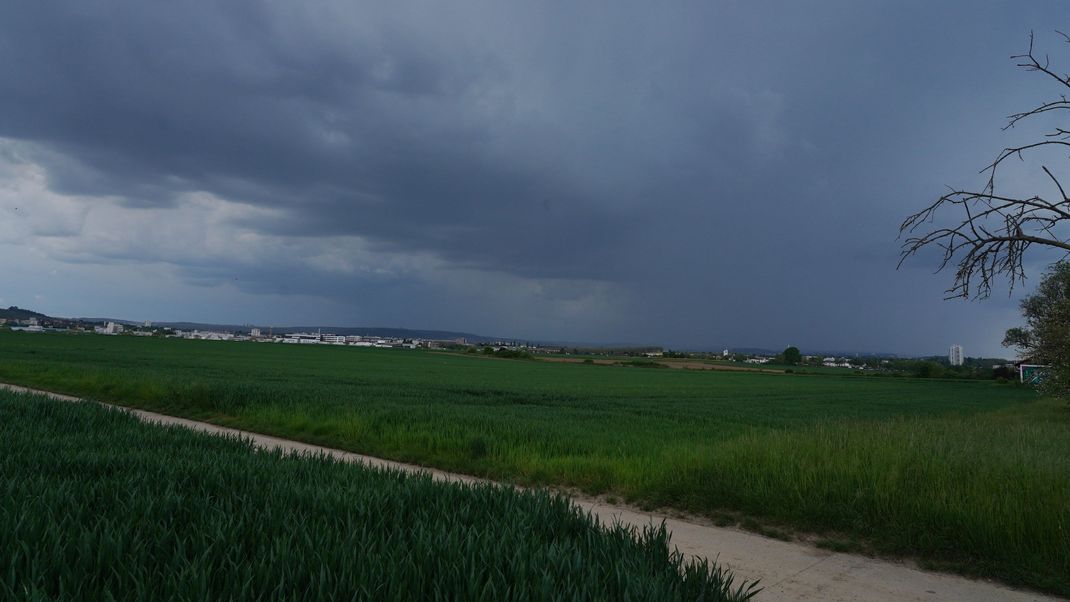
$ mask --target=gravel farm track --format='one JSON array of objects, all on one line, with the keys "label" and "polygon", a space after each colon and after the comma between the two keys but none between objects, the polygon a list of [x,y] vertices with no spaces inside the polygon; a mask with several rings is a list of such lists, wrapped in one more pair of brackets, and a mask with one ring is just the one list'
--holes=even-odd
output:
[{"label": "gravel farm track", "polygon": [[[571,495],[575,504],[605,523],[617,521],[639,527],[655,522],[664,522],[672,535],[672,542],[683,553],[713,560],[731,569],[737,579],[759,580],[763,590],[755,600],[772,602],[801,600],[894,602],[923,601],[973,602],[1004,601],[1017,602],[1059,600],[1050,596],[1013,589],[993,582],[972,580],[953,575],[922,570],[910,564],[824,550],[803,543],[782,541],[737,529],[704,524],[698,520],[676,518],[581,496]],[[337,458],[370,466],[426,473],[439,480],[466,483],[482,481],[473,477],[308,444],[145,411],[112,406],[131,412],[145,421],[184,426],[194,430],[221,435],[235,435],[251,439],[256,446],[267,449],[277,448],[298,453],[324,453]],[[64,401],[81,402],[79,398],[0,383],[0,387],[17,392],[39,393]]]}]

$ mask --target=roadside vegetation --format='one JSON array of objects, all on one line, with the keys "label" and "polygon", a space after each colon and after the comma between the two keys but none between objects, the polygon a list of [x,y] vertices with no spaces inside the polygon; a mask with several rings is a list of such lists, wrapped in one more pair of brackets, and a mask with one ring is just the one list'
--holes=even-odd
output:
[{"label": "roadside vegetation", "polygon": [[0,391],[0,599],[170,600],[321,599],[408,600],[747,600],[757,588],[733,583],[728,573],[670,550],[664,526],[638,533],[622,526],[602,526],[558,495],[485,485],[472,486],[434,482],[428,477],[365,468],[320,457],[302,457],[254,450],[248,442],[205,435],[179,428],[147,425],[126,413],[91,404],[75,404]]},{"label": "roadside vegetation", "polygon": [[615,496],[645,508],[663,507],[687,511],[783,537],[807,535],[827,547],[918,559],[922,564],[1070,595],[1070,408],[1025,388],[983,381],[675,370],[638,370],[622,367],[525,361],[492,361],[462,354],[86,336],[0,333],[0,380],[71,393],[360,452],[525,484],[544,484]]},{"label": "roadside vegetation", "polygon": [[1070,402],[1070,261],[1065,260],[1053,264],[1042,278],[1036,291],[1022,300],[1021,307],[1027,326],[1014,328],[1007,331],[1003,345],[1017,347],[1023,356],[1029,358],[1029,362],[1046,366],[1039,379],[1039,389],[1046,394]]}]

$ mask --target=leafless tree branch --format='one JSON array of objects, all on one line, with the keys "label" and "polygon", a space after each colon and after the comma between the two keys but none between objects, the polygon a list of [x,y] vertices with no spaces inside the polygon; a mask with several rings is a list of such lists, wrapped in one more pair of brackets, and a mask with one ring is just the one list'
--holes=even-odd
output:
[{"label": "leafless tree branch", "polygon": [[[997,173],[1007,160],[1014,157],[1024,161],[1025,155],[1044,149],[1070,149],[1070,129],[1058,127],[1041,140],[1021,145],[1004,148],[981,173],[987,173],[988,179],[981,191],[953,189],[920,211],[907,217],[900,226],[900,235],[903,239],[899,267],[909,258],[930,247],[938,248],[942,254],[937,272],[953,266],[955,276],[946,298],[987,297],[998,280],[1006,278],[1012,288],[1025,279],[1024,258],[1027,251],[1035,245],[1070,251],[1070,241],[1059,228],[1070,225],[1070,199],[1058,177],[1045,165],[1042,169],[1058,193],[1058,197],[1015,197],[997,193]],[[1041,73],[1070,89],[1070,75],[1061,75],[1054,70],[1046,56],[1041,60],[1034,51],[1034,36],[1030,32],[1028,53],[1012,56],[1018,66],[1028,71]],[[1070,100],[1061,94],[1058,99],[1041,104],[1028,111],[1010,115],[1005,130],[1031,117],[1054,112],[1070,111]],[[951,226],[935,227],[936,220],[950,210],[961,214]],[[1069,43],[1070,36],[1058,32]]]}]

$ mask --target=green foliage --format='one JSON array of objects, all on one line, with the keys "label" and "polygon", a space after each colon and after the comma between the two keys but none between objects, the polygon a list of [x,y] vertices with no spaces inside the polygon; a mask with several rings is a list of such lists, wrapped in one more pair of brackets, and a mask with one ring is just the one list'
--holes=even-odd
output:
[{"label": "green foliage", "polygon": [[784,362],[789,365],[799,365],[802,361],[802,356],[800,350],[794,346],[790,346],[781,353]]},{"label": "green foliage", "polygon": [[939,378],[944,376],[946,372],[945,367],[940,363],[932,361],[918,361],[913,363],[913,376],[921,378]]},{"label": "green foliage", "polygon": [[0,392],[0,599],[344,600],[549,600],[553,599],[744,600],[756,593],[754,585],[735,585],[728,573],[670,550],[664,526],[639,532],[619,526],[603,527],[560,496],[485,485],[467,486],[341,463],[324,456],[302,457],[253,450],[248,442],[144,424],[128,414],[89,404],[75,404]]},{"label": "green foliage", "polygon": [[1008,360],[996,358],[965,358],[963,366],[950,366],[946,356],[921,359],[908,359],[898,358],[867,361],[867,376],[911,376],[917,378],[967,379],[990,380],[1000,376],[1006,377],[1005,369],[998,369],[994,366],[1006,364]]},{"label": "green foliage", "polygon": [[855,377],[836,369],[804,375],[680,370],[592,369],[585,365],[534,361],[491,361],[470,355],[401,350],[229,343],[113,337],[32,336],[0,332],[0,380],[88,396],[354,451],[527,484],[549,484],[608,494],[649,506],[667,506],[714,516],[740,512],[755,524],[814,532],[888,554],[920,558],[923,562],[1070,595],[1070,465],[1070,408],[1037,397],[1030,389],[977,380]]},{"label": "green foliage", "polygon": [[1017,347],[1032,363],[1050,366],[1046,371],[1038,387],[1046,394],[1070,400],[1070,261],[1061,261],[1051,266],[1042,279],[1035,292],[1021,301],[1021,309],[1027,324],[1026,328],[1013,328],[1007,331],[1003,345]]}]

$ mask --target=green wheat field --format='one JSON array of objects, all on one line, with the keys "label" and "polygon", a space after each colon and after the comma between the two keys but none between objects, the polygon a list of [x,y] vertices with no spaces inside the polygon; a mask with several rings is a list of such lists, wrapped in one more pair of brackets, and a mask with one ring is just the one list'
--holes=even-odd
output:
[{"label": "green wheat field", "polygon": [[[1022,387],[988,381],[877,378],[829,374],[774,374],[671,370],[498,359],[424,351],[0,332],[0,380],[526,485],[546,485],[625,501],[642,507],[680,510],[783,538],[804,537],[825,547],[918,560],[922,565],[1070,596],[1070,409]],[[130,434],[114,439],[98,434],[71,441],[62,461],[77,466],[82,455],[115,454],[133,465],[143,461],[169,476],[168,459],[138,438],[180,440],[204,464],[218,451],[236,464],[256,465],[257,479],[270,479],[270,473],[316,473],[319,486],[346,488],[365,478],[398,482],[396,496],[416,487],[430,496],[458,496],[435,485],[335,466],[325,460],[306,463],[252,454],[233,441],[213,443],[192,435],[143,431],[115,416],[82,410],[87,421],[123,423]],[[509,494],[468,491],[462,495],[507,498],[515,515],[558,508],[559,520],[576,520],[548,497],[516,499]],[[626,546],[663,548],[660,534],[647,535]],[[15,480],[18,464],[4,463],[4,481]],[[668,592],[694,586],[666,580]],[[72,515],[68,529],[89,528]],[[67,409],[66,429],[81,418]],[[536,544],[514,544],[534,554]],[[30,414],[24,401],[14,411]]]},{"label": "green wheat field", "polygon": [[299,457],[254,450],[248,441],[215,437],[179,428],[145,424],[118,410],[0,392],[0,597],[5,600],[503,600],[747,600],[756,590],[701,561],[686,561],[670,547],[664,528],[649,527],[641,533],[618,526],[602,526],[560,496],[485,485],[470,486],[432,482],[430,478],[345,464],[326,457]]}]

